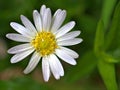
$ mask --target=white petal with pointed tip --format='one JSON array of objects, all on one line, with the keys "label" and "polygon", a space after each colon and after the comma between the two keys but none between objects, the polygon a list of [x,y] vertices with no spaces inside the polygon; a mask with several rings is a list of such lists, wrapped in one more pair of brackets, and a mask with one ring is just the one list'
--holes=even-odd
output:
[{"label": "white petal with pointed tip", "polygon": [[54,56],[53,58],[52,53],[49,57],[49,63],[51,71],[56,79],[60,79],[59,69],[55,60],[54,61]]},{"label": "white petal with pointed tip", "polygon": [[43,30],[45,31],[49,31],[51,23],[51,12],[50,8],[47,8],[44,13],[43,20]]},{"label": "white petal with pointed tip", "polygon": [[68,54],[72,57],[74,58],[78,58],[79,56],[76,52],[72,50],[65,47],[60,47],[64,52]]},{"label": "white petal with pointed tip", "polygon": [[63,46],[69,46],[78,44],[82,42],[83,40],[79,38],[73,38],[75,39],[66,40],[58,42],[58,45]]},{"label": "white petal with pointed tip", "polygon": [[30,49],[26,51],[19,53],[15,54],[11,59],[11,63],[16,63],[22,60],[32,53],[34,51],[33,47],[32,49]]},{"label": "white petal with pointed tip", "polygon": [[64,70],[62,66],[62,65],[59,60],[56,56],[57,55],[51,54],[51,59],[52,57],[51,62],[52,63],[53,62],[55,64],[53,64],[57,70],[60,76],[64,76]]},{"label": "white petal with pointed tip", "polygon": [[31,38],[26,37],[22,35],[13,33],[10,33],[6,35],[6,37],[12,40],[19,42],[30,42],[31,40]]},{"label": "white petal with pointed tip", "polygon": [[49,80],[50,74],[50,69],[49,62],[47,57],[43,57],[42,62],[42,67],[43,77],[46,82]]},{"label": "white petal with pointed tip", "polygon": [[33,34],[34,32],[34,36],[37,32],[35,28],[29,19],[23,15],[20,16],[22,22],[27,29],[29,29]]},{"label": "white petal with pointed tip", "polygon": [[33,17],[36,28],[38,32],[42,31],[42,22],[41,17],[38,11],[36,10],[34,10],[33,13]]},{"label": "white petal with pointed tip", "polygon": [[31,72],[33,69],[34,71],[34,69],[37,65],[39,62],[41,57],[39,53],[35,52],[34,53],[32,56],[28,65],[24,71],[25,74],[27,74]]},{"label": "white petal with pointed tip", "polygon": [[70,32],[66,34],[61,37],[58,38],[57,41],[60,41],[72,39],[76,37],[80,34],[80,31],[73,31],[71,32]]},{"label": "white petal with pointed tip", "polygon": [[58,31],[56,35],[56,38],[58,38],[62,36],[68,32],[75,26],[75,22],[73,21],[70,22],[61,27]]},{"label": "white petal with pointed tip", "polygon": [[57,15],[59,15],[62,11],[63,10],[59,9],[54,13],[53,17],[53,21],[55,19]]},{"label": "white petal with pointed tip", "polygon": [[56,53],[58,57],[62,59],[64,61],[72,65],[76,65],[76,61],[73,59],[75,58],[73,58],[62,50],[60,49],[56,49]]},{"label": "white petal with pointed tip", "polygon": [[40,11],[40,13],[42,17],[43,18],[45,10],[46,10],[46,6],[44,5],[42,5]]},{"label": "white petal with pointed tip", "polygon": [[29,44],[31,43],[28,43],[19,45],[13,47],[8,50],[8,53],[13,54],[19,53],[27,50],[32,48],[34,47]]},{"label": "white petal with pointed tip", "polygon": [[51,29],[50,27],[51,32],[54,32],[52,33],[56,32],[56,29],[54,28],[58,27],[53,25],[56,23],[54,23],[56,19],[56,16],[60,14],[62,11],[63,10],[59,9],[54,13],[51,23]]},{"label": "white petal with pointed tip", "polygon": [[12,28],[18,32],[19,33],[23,35],[31,38],[33,35],[30,31],[23,26],[15,22],[11,22],[10,24]]},{"label": "white petal with pointed tip", "polygon": [[51,28],[51,32],[55,33],[60,27],[65,19],[66,15],[66,11],[65,10],[61,11],[59,8],[57,12],[56,10],[56,12],[53,19],[52,24],[53,24]]}]

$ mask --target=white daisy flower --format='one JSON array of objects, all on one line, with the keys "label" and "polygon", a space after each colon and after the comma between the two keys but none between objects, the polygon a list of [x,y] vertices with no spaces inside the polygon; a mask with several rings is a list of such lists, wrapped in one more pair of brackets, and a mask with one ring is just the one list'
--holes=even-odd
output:
[{"label": "white daisy flower", "polygon": [[64,70],[58,58],[72,65],[76,65],[76,63],[75,59],[78,58],[79,55],[74,51],[65,47],[65,46],[69,46],[81,43],[83,39],[79,38],[75,38],[80,34],[80,30],[76,31],[68,32],[75,26],[75,22],[73,21],[70,22],[61,27],[62,24],[65,19],[66,15],[66,11],[64,10],[58,9],[52,17],[50,8],[46,8],[45,4],[44,6],[43,4],[40,10],[40,13],[36,10],[33,11],[33,18],[35,26],[32,24],[30,20],[28,20],[25,16],[21,15],[21,17],[20,17],[23,24],[24,25],[21,25],[15,22],[11,22],[10,24],[13,29],[19,33],[19,34],[14,33],[10,33],[6,35],[6,37],[12,40],[19,42],[24,42],[24,44],[18,45],[9,49],[8,52],[8,53],[12,54],[16,54],[11,58],[11,63],[16,63],[22,60],[32,53],[34,53],[33,54],[28,65],[24,71],[25,74],[27,74],[31,72],[37,65],[42,58],[42,67],[43,77],[45,81],[48,81],[50,76],[50,73],[52,73],[55,78],[59,80],[60,76],[64,76]]}]

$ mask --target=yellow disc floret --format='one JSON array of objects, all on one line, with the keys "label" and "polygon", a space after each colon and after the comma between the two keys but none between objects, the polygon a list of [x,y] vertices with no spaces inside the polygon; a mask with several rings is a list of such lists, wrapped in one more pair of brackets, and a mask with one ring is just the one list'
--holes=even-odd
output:
[{"label": "yellow disc floret", "polygon": [[54,53],[55,49],[58,47],[56,41],[55,37],[51,32],[47,32],[43,31],[39,33],[38,33],[35,38],[36,39],[31,40],[33,41],[31,42],[34,47],[38,53],[40,53],[41,56],[50,55],[48,54]]}]

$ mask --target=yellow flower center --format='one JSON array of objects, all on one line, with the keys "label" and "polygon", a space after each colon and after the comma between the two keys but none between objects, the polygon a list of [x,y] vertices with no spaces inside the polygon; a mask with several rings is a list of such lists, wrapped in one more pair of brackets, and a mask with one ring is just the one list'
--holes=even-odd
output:
[{"label": "yellow flower center", "polygon": [[43,31],[39,33],[38,33],[35,38],[36,39],[33,39],[31,43],[32,43],[32,44],[36,50],[36,51],[40,53],[40,55],[45,56],[46,55],[50,55],[48,54],[54,53],[55,49],[58,48],[55,37],[51,32],[47,32]]}]

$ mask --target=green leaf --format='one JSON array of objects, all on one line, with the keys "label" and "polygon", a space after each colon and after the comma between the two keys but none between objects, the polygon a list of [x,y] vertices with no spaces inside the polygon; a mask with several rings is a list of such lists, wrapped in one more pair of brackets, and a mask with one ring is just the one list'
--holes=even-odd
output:
[{"label": "green leaf", "polygon": [[114,50],[109,52],[114,58],[120,61],[120,47],[116,48],[118,49],[114,49]]},{"label": "green leaf", "polygon": [[113,63],[108,63],[103,60],[100,59],[98,63],[98,66],[99,72],[102,78],[107,89],[108,90],[118,90],[116,79],[115,72],[115,68]]},{"label": "green leaf", "polygon": [[105,48],[106,49],[108,49],[110,46],[112,42],[116,36],[116,30],[117,30],[120,23],[119,24],[120,18],[120,1],[116,7],[115,12],[113,17],[112,24],[110,28],[110,30],[107,35],[106,37]]},{"label": "green leaf", "polygon": [[101,19],[98,23],[96,33],[94,45],[94,51],[97,56],[101,54],[100,53],[104,51],[104,25],[102,20]]},{"label": "green leaf", "polygon": [[118,0],[103,0],[103,4],[102,13],[102,19],[104,23],[105,29],[106,29],[110,20],[114,7],[117,1]]},{"label": "green leaf", "polygon": [[119,60],[115,58],[113,58],[115,57],[111,55],[104,52],[103,51],[101,58],[103,59],[108,63],[118,63],[120,60]]},{"label": "green leaf", "polygon": [[85,53],[83,57],[81,57],[78,63],[74,69],[73,67],[72,71],[70,67],[70,71],[66,74],[67,81],[72,82],[74,82],[88,75],[90,75],[90,74],[95,68],[97,64],[96,56],[95,56],[93,51],[87,51],[89,52]]}]

